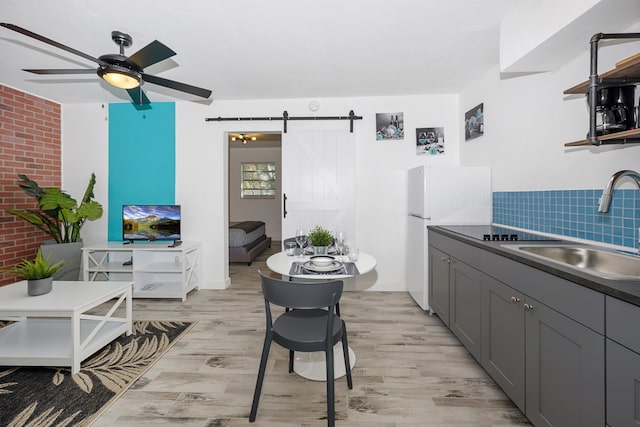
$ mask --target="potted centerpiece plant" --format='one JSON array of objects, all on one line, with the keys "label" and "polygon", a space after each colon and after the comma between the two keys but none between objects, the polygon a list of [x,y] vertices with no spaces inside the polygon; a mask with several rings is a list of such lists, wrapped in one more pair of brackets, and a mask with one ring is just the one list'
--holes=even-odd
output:
[{"label": "potted centerpiece plant", "polygon": [[80,271],[82,243],[80,232],[86,221],[96,220],[102,216],[103,208],[101,204],[94,200],[94,188],[96,181],[95,174],[92,173],[84,194],[79,203],[62,189],[53,187],[41,188],[36,181],[32,180],[23,174],[19,174],[20,182],[19,186],[26,194],[36,199],[39,209],[8,209],[7,212],[20,217],[32,224],[49,235],[53,240],[42,245],[42,250],[46,257],[51,256],[54,262],[64,260],[64,268],[60,269],[54,278],[58,280],[78,280]]},{"label": "potted centerpiece plant", "polygon": [[14,274],[27,282],[28,296],[34,296],[46,294],[52,290],[53,275],[63,267],[64,261],[55,262],[51,261],[51,255],[43,257],[41,249],[38,249],[35,259],[31,261],[24,259],[12,269],[6,270],[2,270],[2,272]]},{"label": "potted centerpiece plant", "polygon": [[328,252],[328,247],[332,244],[334,240],[333,236],[331,232],[319,226],[316,226],[309,232],[308,237],[308,241],[312,246],[314,250],[314,255],[326,255]]}]

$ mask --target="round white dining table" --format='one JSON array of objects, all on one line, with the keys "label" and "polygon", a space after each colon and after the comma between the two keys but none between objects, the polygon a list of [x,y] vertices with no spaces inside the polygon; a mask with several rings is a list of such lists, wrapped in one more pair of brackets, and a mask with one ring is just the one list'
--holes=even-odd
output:
[{"label": "round white dining table", "polygon": [[[354,274],[311,274],[301,271],[298,275],[291,272],[292,265],[296,262],[301,263],[309,260],[311,256],[303,255],[287,255],[283,252],[279,252],[269,257],[266,262],[269,269],[284,276],[295,278],[314,279],[318,280],[318,284],[321,285],[322,281],[347,278],[356,276]],[[294,372],[305,378],[318,381],[326,381],[326,365],[324,352],[295,352],[294,357]],[[373,270],[376,265],[376,259],[372,256],[366,253],[360,252],[358,260],[355,263],[359,275],[365,274]],[[334,347],[334,376],[336,379],[346,375],[342,346],[342,343],[337,343]],[[354,351],[349,347],[349,360],[351,369],[355,366],[356,356]],[[333,256],[338,260],[344,262],[350,262],[346,256]]]},{"label": "round white dining table", "polygon": [[[289,277],[311,279],[328,280],[348,278],[354,276],[354,274],[311,274],[301,271],[297,274],[291,273],[291,268],[294,262],[304,262],[309,260],[311,256],[305,255],[304,256],[298,255],[288,256],[283,252],[279,252],[269,257],[266,262],[269,269],[274,272]],[[372,256],[366,253],[360,252],[358,259],[355,263],[359,275],[365,274],[373,270],[376,266],[376,259]],[[333,256],[339,261],[349,262],[348,257],[344,256]]]}]

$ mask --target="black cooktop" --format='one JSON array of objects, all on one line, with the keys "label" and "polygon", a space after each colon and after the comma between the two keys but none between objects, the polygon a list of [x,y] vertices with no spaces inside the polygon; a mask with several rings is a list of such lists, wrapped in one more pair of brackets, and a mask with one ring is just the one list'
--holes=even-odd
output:
[{"label": "black cooktop", "polygon": [[532,233],[520,231],[498,226],[488,225],[458,225],[456,226],[442,226],[444,229],[473,238],[486,241],[539,241],[558,240],[548,237],[539,235]]}]

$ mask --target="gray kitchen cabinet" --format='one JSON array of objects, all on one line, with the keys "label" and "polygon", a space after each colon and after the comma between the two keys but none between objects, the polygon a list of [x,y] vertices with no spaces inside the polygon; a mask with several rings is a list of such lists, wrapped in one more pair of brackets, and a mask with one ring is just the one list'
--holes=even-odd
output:
[{"label": "gray kitchen cabinet", "polygon": [[595,426],[603,426],[605,422],[605,341],[603,336],[531,298],[527,297],[524,302],[526,333],[525,331],[526,389],[526,415],[535,426],[574,426],[578,427]]},{"label": "gray kitchen cabinet", "polygon": [[[525,264],[435,232],[429,243],[436,243],[439,248],[430,248],[434,255],[431,261],[440,272],[436,274],[441,282],[435,286],[444,286],[447,271],[441,264],[449,265],[449,328],[480,362],[483,367],[535,426],[605,426],[605,300],[602,294]],[[447,302],[443,289],[433,293],[442,296],[440,304]],[[436,259],[441,263],[439,268]]]},{"label": "gray kitchen cabinet", "polygon": [[[603,426],[605,421],[604,299],[602,295],[555,276],[544,273],[516,261],[490,254],[485,258],[486,272],[489,277],[483,284],[483,366],[535,426]],[[594,325],[598,332],[584,325]]]},{"label": "gray kitchen cabinet", "polygon": [[[487,275],[483,283],[482,314],[483,348],[482,365],[505,392],[536,426],[604,426],[605,373],[604,336],[588,328],[531,297]],[[518,268],[518,264],[514,263],[513,268]]]},{"label": "gray kitchen cabinet", "polygon": [[629,426],[640,426],[640,354],[634,352],[608,338],[606,343],[607,361],[607,425],[612,427]]},{"label": "gray kitchen cabinet", "polygon": [[522,412],[525,413],[525,316],[522,305],[525,298],[523,294],[508,286],[488,276],[484,276],[482,286],[482,354],[481,363],[484,368]]},{"label": "gray kitchen cabinet", "polygon": [[640,426],[640,335],[637,331],[637,326],[640,322],[640,307],[619,300],[608,296],[606,301],[607,319],[606,362],[607,384],[606,388],[607,396],[607,424],[612,427],[629,426]]},{"label": "gray kitchen cabinet", "polygon": [[450,265],[450,278],[449,282],[450,300],[450,329],[468,350],[476,360],[480,361],[482,356],[481,298],[482,297],[481,278],[482,274],[477,270],[454,258]]},{"label": "gray kitchen cabinet", "polygon": [[433,313],[437,314],[444,324],[449,327],[449,307],[450,303],[449,290],[449,268],[451,261],[449,255],[441,251],[433,246],[429,246],[428,255],[429,305]]},{"label": "gray kitchen cabinet", "polygon": [[[482,339],[481,326],[481,295],[480,272],[456,258],[430,244],[428,253],[429,263],[429,303],[432,310],[446,324],[477,361],[481,361],[481,350]],[[443,245],[448,250],[455,249],[447,245]]]}]

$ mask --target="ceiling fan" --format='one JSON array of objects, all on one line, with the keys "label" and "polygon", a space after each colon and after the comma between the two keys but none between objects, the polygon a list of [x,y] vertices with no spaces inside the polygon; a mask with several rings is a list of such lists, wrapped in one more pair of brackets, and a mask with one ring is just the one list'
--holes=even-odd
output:
[{"label": "ceiling fan", "polygon": [[118,31],[111,32],[112,39],[120,48],[119,54],[106,54],[96,58],[52,40],[15,25],[6,23],[0,23],[1,26],[33,38],[42,42],[82,57],[98,64],[98,69],[22,69],[31,73],[44,75],[59,74],[88,74],[95,73],[113,86],[126,90],[134,103],[140,105],[149,104],[149,100],[141,88],[142,83],[151,83],[195,95],[200,97],[207,98],[211,95],[211,91],[206,89],[144,73],[144,68],[176,55],[174,51],[159,41],[155,40],[128,57],[124,55],[124,49],[132,44],[132,36]]}]

